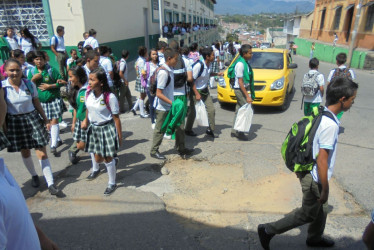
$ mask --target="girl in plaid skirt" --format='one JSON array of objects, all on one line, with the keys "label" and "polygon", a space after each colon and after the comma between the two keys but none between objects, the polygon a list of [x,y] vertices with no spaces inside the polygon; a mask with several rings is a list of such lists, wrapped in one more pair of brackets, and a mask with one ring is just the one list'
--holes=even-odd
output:
[{"label": "girl in plaid skirt", "polygon": [[22,79],[22,66],[17,60],[11,59],[6,62],[5,69],[9,78],[2,83],[5,94],[5,99],[7,104],[6,135],[10,143],[8,148],[8,152],[21,152],[22,157],[24,164],[32,176],[31,185],[37,188],[40,184],[38,176],[35,170],[31,156],[30,149],[35,148],[36,153],[48,186],[49,191],[52,195],[56,195],[59,191],[54,184],[53,177],[45,146],[48,144],[48,133],[47,129],[50,129],[50,124],[39,101],[37,89],[33,83],[25,79]]},{"label": "girl in plaid skirt", "polygon": [[88,127],[86,144],[85,149],[86,151],[94,154],[97,166],[93,166],[92,172],[87,179],[90,180],[95,178],[99,175],[100,171],[98,164],[104,162],[106,166],[109,177],[108,185],[103,195],[109,195],[117,189],[116,180],[116,162],[114,158],[118,149],[122,142],[122,134],[121,123],[119,117],[119,106],[118,101],[114,94],[110,90],[107,79],[106,73],[103,69],[97,68],[89,74],[89,85],[86,92],[86,114],[91,125],[87,125],[87,119],[83,121],[81,126],[83,130]]},{"label": "girl in plaid skirt", "polygon": [[66,83],[55,69],[46,64],[46,58],[44,53],[37,51],[34,58],[35,68],[29,71],[28,78],[30,80],[37,86],[39,98],[44,111],[51,124],[51,153],[55,154],[58,144],[61,144],[61,140],[59,136],[59,124],[58,120],[62,115],[66,108],[60,96],[60,87]]},{"label": "girl in plaid skirt", "polygon": [[146,73],[144,69],[146,63],[146,59],[145,58],[147,54],[147,50],[144,46],[140,46],[138,50],[139,57],[135,63],[135,68],[137,76],[136,81],[135,90],[139,92],[140,92],[140,97],[135,104],[131,110],[136,116],[136,111],[139,106],[140,113],[140,117],[143,118],[147,118],[148,116],[144,111],[144,100],[146,96],[146,92],[145,87],[146,81],[144,81],[145,77],[146,77]]},{"label": "girl in plaid skirt", "polygon": [[[211,67],[211,72],[215,73],[219,73],[220,54],[219,50],[220,46],[219,43],[218,43],[214,45],[214,50],[213,48],[214,56],[215,60],[212,62]],[[210,87],[211,89],[214,88],[215,77],[213,76],[214,77],[210,77]]]}]

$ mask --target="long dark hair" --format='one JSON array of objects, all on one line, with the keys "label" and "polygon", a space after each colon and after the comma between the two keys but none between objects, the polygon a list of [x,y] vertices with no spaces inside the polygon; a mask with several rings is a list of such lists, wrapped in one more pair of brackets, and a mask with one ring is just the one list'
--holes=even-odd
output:
[{"label": "long dark hair", "polygon": [[26,37],[30,39],[33,47],[35,48],[33,49],[37,49],[37,45],[35,40],[35,36],[31,34],[27,27],[23,27],[23,29],[22,27],[20,31],[22,35],[22,32]]},{"label": "long dark hair", "polygon": [[[151,48],[149,51],[148,60],[146,61],[151,62],[152,62],[151,55],[152,51],[155,51],[157,54],[157,50],[155,48]],[[156,62],[158,66],[159,62],[159,58],[157,56],[157,62]]]},{"label": "long dark hair", "polygon": [[73,75],[77,77],[79,82],[81,85],[82,86],[77,86],[71,87],[68,96],[68,101],[73,108],[76,109],[77,109],[76,97],[77,97],[79,90],[87,81],[87,76],[85,71],[82,67],[78,66],[75,66],[69,69],[69,70]]},{"label": "long dark hair", "polygon": [[102,89],[103,93],[108,92],[106,93],[110,93],[112,92],[108,84],[108,81],[106,73],[103,69],[99,67],[91,72],[90,74],[95,74],[98,80],[103,84]]}]

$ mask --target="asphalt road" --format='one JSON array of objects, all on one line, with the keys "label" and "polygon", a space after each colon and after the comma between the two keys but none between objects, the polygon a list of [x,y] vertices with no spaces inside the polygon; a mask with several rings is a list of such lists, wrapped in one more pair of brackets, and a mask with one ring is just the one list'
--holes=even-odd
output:
[{"label": "asphalt road", "polygon": [[[248,212],[248,219],[237,225],[223,228],[191,221],[185,224],[186,218],[168,213],[162,199],[164,194],[175,192],[170,176],[161,174],[160,170],[163,164],[149,157],[149,152],[152,141],[152,131],[149,119],[142,119],[129,113],[121,115],[124,143],[119,152],[120,164],[117,173],[118,189],[111,197],[102,197],[107,181],[107,175],[103,174],[91,182],[84,181],[90,172],[90,157],[86,154],[80,152],[81,162],[76,165],[70,165],[67,156],[67,151],[72,141],[68,127],[61,135],[64,143],[58,150],[57,156],[49,156],[57,184],[63,191],[66,197],[56,198],[49,195],[44,182],[40,189],[33,189],[30,184],[30,177],[23,164],[19,153],[10,154],[4,150],[0,152],[10,170],[22,188],[34,219],[62,249],[249,249],[260,249],[256,232],[256,224],[280,218],[283,213],[256,211]],[[371,168],[371,158],[374,148],[370,138],[374,138],[374,131],[371,127],[373,123],[374,109],[371,105],[374,90],[372,73],[356,70],[359,89],[355,103],[349,112],[345,113],[342,119],[342,132],[339,136],[337,159],[334,174],[334,180],[348,203],[358,204],[359,210],[353,208],[344,214],[334,213],[334,207],[329,217],[326,233],[337,240],[337,249],[364,249],[359,237],[369,220],[369,212],[374,206],[374,172]],[[195,148],[194,160],[211,164],[241,164],[243,168],[243,179],[254,181],[269,176],[289,173],[281,160],[280,147],[291,125],[302,117],[300,88],[302,76],[308,70],[306,58],[297,56],[293,59],[298,65],[296,80],[296,90],[288,110],[281,112],[271,108],[256,107],[249,142],[240,142],[230,137],[234,108],[230,106],[221,107],[215,98],[216,118],[216,125],[219,138],[213,141],[204,135],[205,129],[200,127],[194,127],[194,131],[200,135],[196,138],[186,137],[186,146]],[[306,249],[305,242],[306,226],[277,237],[273,240],[278,249]],[[165,153],[170,162],[179,158],[175,153],[173,141],[164,140],[160,150]],[[326,77],[329,71],[334,65],[322,62],[319,69]],[[42,175],[38,162],[33,152],[34,161],[38,174]],[[67,113],[63,116],[67,122],[71,122],[71,116]],[[331,202],[338,211],[333,196]],[[212,89],[212,96],[216,97],[216,90]],[[132,91],[133,97],[137,96],[138,92]]]}]

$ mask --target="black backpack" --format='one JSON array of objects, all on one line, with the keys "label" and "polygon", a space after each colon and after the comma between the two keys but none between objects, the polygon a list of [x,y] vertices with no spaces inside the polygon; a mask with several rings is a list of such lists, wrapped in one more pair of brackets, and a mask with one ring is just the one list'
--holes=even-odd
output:
[{"label": "black backpack", "polygon": [[195,80],[201,76],[204,70],[204,65],[202,61],[198,60],[192,64],[192,69],[193,69],[195,65],[200,64],[201,64],[200,70],[196,79],[193,80]]},{"label": "black backpack", "polygon": [[180,88],[184,86],[185,86],[187,79],[187,74],[185,64],[183,59],[182,56],[178,56],[178,61],[173,71],[174,75],[174,87],[176,88]]},{"label": "black backpack", "polygon": [[151,96],[156,96],[157,88],[157,75],[160,70],[165,70],[168,74],[168,76],[166,86],[165,88],[170,84],[171,80],[171,78],[166,68],[162,66],[159,66],[154,72],[151,76],[149,82],[150,88],[149,88]]}]

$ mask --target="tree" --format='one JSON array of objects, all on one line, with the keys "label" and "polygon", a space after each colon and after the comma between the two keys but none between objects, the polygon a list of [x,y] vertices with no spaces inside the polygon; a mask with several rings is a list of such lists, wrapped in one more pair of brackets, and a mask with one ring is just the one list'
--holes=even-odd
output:
[{"label": "tree", "polygon": [[231,42],[239,40],[239,38],[237,34],[227,34],[226,39],[226,41]]}]

